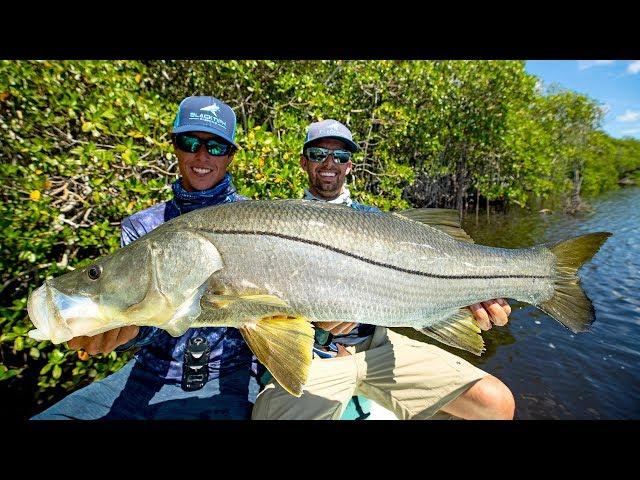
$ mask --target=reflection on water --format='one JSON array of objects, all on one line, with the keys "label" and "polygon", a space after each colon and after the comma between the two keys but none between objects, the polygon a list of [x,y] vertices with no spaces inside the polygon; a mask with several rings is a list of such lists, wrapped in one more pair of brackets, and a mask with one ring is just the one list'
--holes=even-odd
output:
[{"label": "reflection on water", "polygon": [[593,211],[574,217],[560,213],[544,214],[515,210],[506,214],[492,215],[488,224],[485,216],[480,215],[477,226],[474,214],[464,219],[464,227],[477,243],[493,246],[516,248],[565,239],[588,232],[608,231],[613,233],[597,255],[580,272],[583,287],[594,304],[596,311],[596,320],[589,332],[576,335],[536,308],[526,304],[510,301],[513,311],[508,325],[483,333],[487,350],[480,358],[457,349],[450,350],[499,378],[510,387],[516,400],[518,419],[640,419],[640,279],[640,188],[634,187],[611,192],[592,201]]}]

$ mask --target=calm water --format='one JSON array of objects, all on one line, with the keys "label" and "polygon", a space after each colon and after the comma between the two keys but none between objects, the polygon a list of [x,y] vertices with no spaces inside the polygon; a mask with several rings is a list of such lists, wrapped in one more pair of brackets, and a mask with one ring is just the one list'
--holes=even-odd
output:
[{"label": "calm water", "polygon": [[589,332],[575,335],[550,317],[530,305],[509,301],[514,310],[507,326],[494,328],[483,334],[488,351],[480,358],[464,354],[460,355],[496,376],[511,388],[516,400],[516,419],[640,419],[640,274],[640,187],[633,187],[606,194],[591,202],[594,211],[574,217],[559,213],[545,214],[517,211],[501,215],[492,215],[489,222],[481,215],[477,226],[474,214],[465,219],[464,226],[477,243],[503,247],[521,247],[543,242],[559,240],[589,232],[608,231],[613,233],[595,257],[580,270],[583,287],[593,302],[596,310],[596,320]]}]

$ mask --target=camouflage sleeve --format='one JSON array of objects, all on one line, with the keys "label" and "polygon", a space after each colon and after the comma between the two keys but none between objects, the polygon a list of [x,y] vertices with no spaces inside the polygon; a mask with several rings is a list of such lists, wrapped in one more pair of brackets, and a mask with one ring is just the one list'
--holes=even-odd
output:
[{"label": "camouflage sleeve", "polygon": [[121,230],[120,243],[121,247],[125,246],[137,239],[140,235],[135,229],[130,219],[125,217],[121,224]]},{"label": "camouflage sleeve", "polygon": [[140,327],[138,335],[131,340],[124,344],[119,346],[115,349],[117,352],[121,352],[129,350],[136,347],[142,347],[147,345],[151,343],[159,332],[159,329],[155,327],[144,326]]}]

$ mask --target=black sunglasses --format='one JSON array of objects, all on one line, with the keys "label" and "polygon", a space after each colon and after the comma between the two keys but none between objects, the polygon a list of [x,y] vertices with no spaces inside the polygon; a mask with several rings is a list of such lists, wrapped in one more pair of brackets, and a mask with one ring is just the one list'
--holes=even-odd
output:
[{"label": "black sunglasses", "polygon": [[311,161],[316,163],[320,163],[324,162],[329,155],[332,155],[335,163],[344,164],[349,162],[351,158],[351,152],[346,150],[338,149],[334,150],[320,147],[308,147],[305,152],[305,156]]},{"label": "black sunglasses", "polygon": [[213,156],[221,156],[229,154],[234,147],[230,144],[221,142],[215,139],[211,139],[203,140],[196,136],[185,133],[186,134],[179,134],[175,136],[175,145],[181,150],[188,153],[196,153],[202,145],[204,145],[208,153]]}]

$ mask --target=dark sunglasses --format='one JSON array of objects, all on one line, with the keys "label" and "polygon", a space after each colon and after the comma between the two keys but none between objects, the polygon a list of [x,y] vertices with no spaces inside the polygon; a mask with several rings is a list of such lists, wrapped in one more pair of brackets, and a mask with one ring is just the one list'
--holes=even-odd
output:
[{"label": "dark sunglasses", "polygon": [[188,153],[197,153],[201,146],[204,145],[208,153],[213,156],[220,156],[229,154],[234,146],[227,143],[223,143],[215,139],[211,139],[203,140],[196,136],[187,134],[179,134],[175,136],[175,145],[181,150]]},{"label": "dark sunglasses", "polygon": [[324,162],[329,155],[332,155],[335,163],[344,164],[350,161],[351,157],[351,152],[344,150],[339,149],[335,150],[328,149],[320,147],[308,147],[305,152],[305,156],[311,161],[316,163],[320,163]]}]

